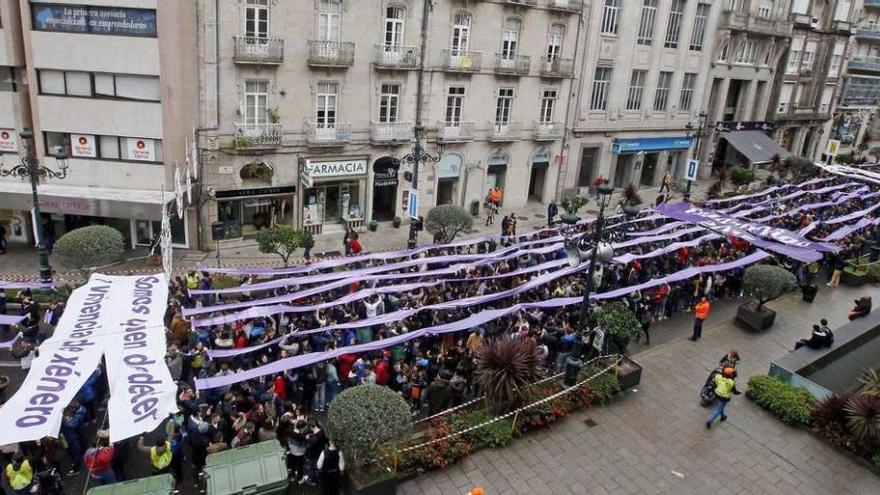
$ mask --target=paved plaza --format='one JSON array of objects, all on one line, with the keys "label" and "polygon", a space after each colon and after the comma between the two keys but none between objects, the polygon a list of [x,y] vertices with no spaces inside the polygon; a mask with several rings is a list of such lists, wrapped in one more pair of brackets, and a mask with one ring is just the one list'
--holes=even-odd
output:
[{"label": "paved plaza", "polygon": [[[499,450],[483,450],[444,471],[431,473],[405,483],[400,491],[405,495],[465,494],[473,486],[482,486],[490,495],[517,494],[880,494],[880,477],[859,460],[836,449],[806,430],[787,426],[743,396],[736,396],[728,408],[729,420],[708,430],[703,426],[709,411],[699,406],[699,389],[708,373],[729,347],[738,349],[743,358],[739,369],[738,388],[744,392],[749,376],[767,373],[770,361],[793,349],[795,340],[809,336],[811,324],[825,316],[833,328],[842,325],[856,295],[880,296],[878,288],[830,289],[823,285],[814,303],[808,304],[793,295],[769,304],[779,312],[775,326],[760,334],[735,325],[736,303],[716,304],[699,343],[689,342],[691,315],[686,313],[653,326],[651,347],[633,347],[633,358],[645,368],[637,391],[627,391],[611,405],[585,410],[546,430],[530,434]],[[587,418],[596,424],[590,428],[584,422]]]}]

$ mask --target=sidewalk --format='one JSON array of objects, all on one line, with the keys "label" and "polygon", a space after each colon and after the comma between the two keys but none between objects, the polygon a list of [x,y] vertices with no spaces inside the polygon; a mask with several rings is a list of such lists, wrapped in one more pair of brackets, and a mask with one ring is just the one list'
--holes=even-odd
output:
[{"label": "sidewalk", "polygon": [[[520,209],[501,208],[493,226],[486,226],[482,208],[479,217],[474,217],[473,230],[463,237],[472,237],[500,234],[502,216],[515,212],[518,219],[517,228],[518,233],[524,233],[542,228],[547,226],[547,204],[533,202]],[[36,249],[11,245],[8,254],[0,256],[0,278],[8,280],[29,281],[38,280],[38,262]],[[406,249],[409,232],[409,224],[404,224],[399,228],[394,228],[391,222],[382,222],[376,232],[367,231],[360,234],[360,239],[365,251],[373,252]],[[279,256],[260,253],[255,244],[237,247],[220,249],[219,267],[283,267]],[[195,250],[174,249],[173,269],[176,274],[182,274],[202,266],[218,267],[217,252],[203,252]],[[105,268],[102,272],[116,274],[155,273],[163,268],[151,265],[145,249],[139,249],[129,253],[126,261]],[[341,256],[343,252],[342,235],[315,236],[315,246],[312,250],[313,258]],[[83,282],[82,272],[63,267],[53,255],[49,262],[56,272],[55,280],[62,283]],[[639,191],[643,201],[641,207],[645,208],[656,201],[658,191],[656,187],[643,186]],[[691,195],[696,199],[702,199],[712,181],[701,181],[694,184]],[[597,216],[598,209],[593,196],[589,203],[578,213],[584,217],[588,218]],[[431,234],[423,231],[418,238],[419,245],[430,244]],[[290,265],[302,263],[301,250],[290,261]],[[609,207],[612,211],[620,196],[619,189],[615,194]],[[675,198],[680,199],[681,194],[674,194]]]}]

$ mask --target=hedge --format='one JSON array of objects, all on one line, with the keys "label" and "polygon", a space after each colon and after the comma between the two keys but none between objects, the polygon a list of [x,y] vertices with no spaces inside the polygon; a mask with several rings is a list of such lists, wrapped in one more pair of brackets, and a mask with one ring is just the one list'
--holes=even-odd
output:
[{"label": "hedge", "polygon": [[785,423],[810,425],[812,421],[812,408],[816,404],[816,400],[806,389],[793,386],[776,378],[765,375],[756,375],[749,379],[747,396],[759,405],[773,414]]}]

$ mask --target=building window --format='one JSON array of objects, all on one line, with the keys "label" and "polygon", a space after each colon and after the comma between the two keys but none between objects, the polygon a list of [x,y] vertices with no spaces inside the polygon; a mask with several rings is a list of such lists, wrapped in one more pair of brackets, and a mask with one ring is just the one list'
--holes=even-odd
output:
[{"label": "building window", "polygon": [[758,13],[759,17],[770,18],[772,14],[774,8],[774,4],[773,0],[760,0],[758,7]]},{"label": "building window", "polygon": [[789,55],[786,68],[786,74],[795,74],[797,73],[800,61],[800,50],[791,49],[789,51]]},{"label": "building window", "polygon": [[565,27],[560,24],[552,24],[548,32],[547,59],[548,62],[552,62],[561,56],[562,47],[564,38],[564,33]]},{"label": "building window", "polygon": [[16,92],[17,90],[15,75],[15,71],[13,67],[5,66],[0,66],[0,92]]},{"label": "building window", "polygon": [[612,69],[607,67],[597,67],[595,71],[592,89],[590,109],[596,111],[603,111],[607,109],[607,105],[610,89],[610,82],[612,73]]},{"label": "building window", "polygon": [[557,89],[544,89],[541,102],[540,115],[539,119],[541,124],[552,124],[554,120],[554,112],[555,104],[558,94]]},{"label": "building window", "polygon": [[54,154],[59,151],[63,151],[70,158],[96,159],[154,163],[162,163],[163,159],[162,150],[162,140],[146,138],[55,132],[44,132],[45,150],[47,154]]},{"label": "building window", "polygon": [[745,4],[745,0],[726,0],[725,5],[726,10],[735,12],[740,13],[744,13]]},{"label": "building window", "polygon": [[513,88],[500,88],[497,93],[496,103],[495,122],[496,126],[509,124],[514,92]]},{"label": "building window", "polygon": [[686,73],[683,77],[679,103],[679,111],[690,111],[692,105],[694,90],[698,74],[694,73]]},{"label": "building window", "polygon": [[317,128],[334,128],[337,122],[338,84],[334,82],[326,82],[317,84],[316,105],[316,124]]},{"label": "building window", "polygon": [[247,0],[245,11],[245,36],[248,38],[268,38],[268,17],[269,13],[268,4],[268,0]]},{"label": "building window", "polygon": [[399,108],[400,88],[400,84],[382,84],[380,91],[379,118],[379,123],[394,123],[398,122]]},{"label": "building window", "polygon": [[657,10],[658,0],[643,0],[639,25],[639,30],[636,44],[650,46],[652,43],[654,32],[654,28]]},{"label": "building window", "polygon": [[730,42],[728,41],[722,41],[721,47],[719,51],[718,62],[727,62],[729,56],[729,52]]},{"label": "building window", "polygon": [[665,111],[667,110],[669,95],[673,73],[662,71],[659,73],[654,102],[654,111]]},{"label": "building window", "polygon": [[833,51],[832,58],[830,64],[828,73],[828,77],[839,77],[840,71],[842,64],[843,55],[845,48],[845,42],[838,42],[835,46]]},{"label": "building window", "polygon": [[812,71],[815,59],[815,54],[817,47],[817,43],[812,41],[807,42],[804,50],[801,70],[805,72]]},{"label": "building window", "polygon": [[448,127],[459,126],[461,122],[463,105],[465,94],[465,88],[462,86],[452,86],[448,88],[446,110],[446,118],[445,122]]},{"label": "building window", "polygon": [[46,70],[38,70],[40,94],[100,98],[108,98],[140,101],[159,102],[161,98],[161,90],[158,77],[135,75]]},{"label": "building window", "polygon": [[601,32],[602,34],[615,35],[618,33],[618,19],[620,11],[620,0],[604,0],[604,4],[602,17]]},{"label": "building window", "polygon": [[246,123],[254,125],[268,123],[268,117],[267,113],[268,105],[268,81],[246,81],[245,86],[245,107]]},{"label": "building window", "polygon": [[404,8],[397,6],[391,6],[386,9],[385,29],[384,38],[385,47],[400,47],[403,43],[404,38],[405,18],[406,12]]},{"label": "building window", "polygon": [[340,31],[342,8],[342,0],[320,0],[319,11],[318,41],[331,41],[338,42],[340,39]]},{"label": "building window", "polygon": [[692,51],[702,51],[704,41],[706,24],[711,6],[709,4],[699,3],[697,6],[692,33],[690,41],[689,48]]},{"label": "building window", "polygon": [[503,60],[512,60],[516,57],[518,46],[518,41],[521,29],[521,22],[517,19],[511,18],[506,21],[502,38],[502,48],[501,55]]},{"label": "building window", "polygon": [[738,64],[750,65],[754,65],[756,61],[758,49],[758,40],[745,39],[739,46],[735,57],[734,62]]},{"label": "building window", "polygon": [[685,0],[673,0],[667,20],[667,25],[666,36],[664,46],[667,48],[678,48],[680,36],[683,14],[684,16]]},{"label": "building window", "polygon": [[644,87],[647,74],[647,70],[633,70],[631,76],[631,81],[628,89],[626,105],[626,110],[640,110],[642,107],[642,100]]},{"label": "building window", "polygon": [[455,13],[452,33],[451,48],[452,55],[456,56],[469,50],[470,31],[471,29],[472,19],[470,15],[463,12]]}]

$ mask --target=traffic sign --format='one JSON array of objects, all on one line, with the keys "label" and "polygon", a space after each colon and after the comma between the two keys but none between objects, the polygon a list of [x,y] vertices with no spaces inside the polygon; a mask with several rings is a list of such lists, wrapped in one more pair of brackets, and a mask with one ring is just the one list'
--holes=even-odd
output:
[{"label": "traffic sign", "polygon": [[837,140],[830,139],[827,144],[825,154],[831,156],[837,156],[840,147],[841,141]]},{"label": "traffic sign", "polygon": [[689,160],[685,177],[688,181],[693,181],[697,180],[697,177],[699,165],[699,160],[693,159]]},{"label": "traffic sign", "polygon": [[414,219],[418,219],[418,212],[419,200],[418,191],[414,189],[409,190],[407,205],[407,213],[410,218]]}]

